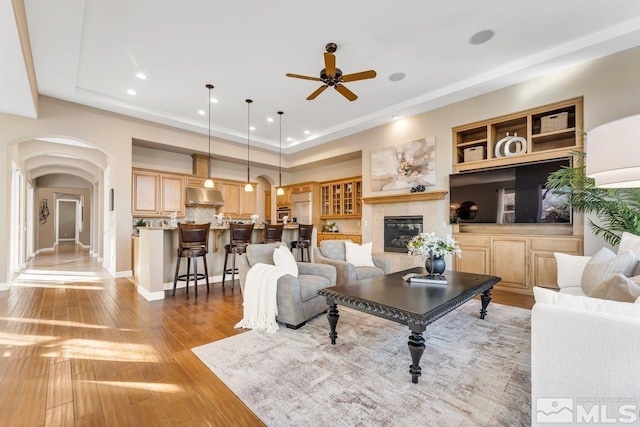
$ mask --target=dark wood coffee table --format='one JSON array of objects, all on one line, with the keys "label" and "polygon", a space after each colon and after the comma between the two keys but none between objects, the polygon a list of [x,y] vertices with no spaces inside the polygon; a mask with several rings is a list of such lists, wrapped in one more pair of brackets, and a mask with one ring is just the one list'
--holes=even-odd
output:
[{"label": "dark wood coffee table", "polygon": [[408,343],[412,361],[409,371],[412,377],[412,382],[417,383],[422,371],[419,363],[425,349],[423,334],[429,324],[481,293],[482,306],[479,318],[484,319],[487,313],[487,307],[491,299],[491,288],[502,279],[498,277],[460,272],[446,271],[447,284],[410,284],[402,280],[402,276],[412,272],[425,275],[424,267],[407,270],[319,290],[317,293],[326,297],[329,308],[327,316],[331,330],[329,334],[332,344],[335,344],[337,336],[336,328],[339,316],[337,306],[339,304],[366,313],[408,326],[411,332]]}]

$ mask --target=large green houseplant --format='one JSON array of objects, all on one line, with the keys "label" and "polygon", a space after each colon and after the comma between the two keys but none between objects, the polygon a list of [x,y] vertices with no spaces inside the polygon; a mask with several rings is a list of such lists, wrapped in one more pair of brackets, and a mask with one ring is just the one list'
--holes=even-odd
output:
[{"label": "large green houseplant", "polygon": [[593,213],[598,217],[600,224],[595,223],[589,219],[589,225],[594,234],[600,236],[608,243],[613,246],[618,245],[622,232],[628,232],[633,234],[640,235],[640,188],[626,188],[612,189],[596,188],[594,180],[586,176],[585,167],[586,153],[579,151],[571,151],[574,158],[574,165],[570,167],[565,167],[549,175],[547,182],[547,187],[553,194],[567,196],[575,212],[582,213]]}]

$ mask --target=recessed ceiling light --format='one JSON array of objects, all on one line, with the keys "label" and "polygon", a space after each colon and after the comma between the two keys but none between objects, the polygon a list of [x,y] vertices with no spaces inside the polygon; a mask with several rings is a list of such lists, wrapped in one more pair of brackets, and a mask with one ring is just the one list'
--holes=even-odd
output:
[{"label": "recessed ceiling light", "polygon": [[392,118],[392,120],[397,120],[401,117],[398,115],[393,115]]},{"label": "recessed ceiling light", "polygon": [[210,98],[210,102],[216,104],[219,102],[217,98],[212,98],[214,97]]},{"label": "recessed ceiling light", "polygon": [[144,73],[140,72],[139,71],[136,75],[136,77],[142,80],[146,80],[147,78],[147,77]]},{"label": "recessed ceiling light", "polygon": [[266,120],[267,122],[271,123],[275,120],[271,117],[268,117]]},{"label": "recessed ceiling light", "polygon": [[128,89],[127,92],[128,94],[133,96],[137,94],[135,90],[131,89]]},{"label": "recessed ceiling light", "polygon": [[311,132],[309,130],[305,130],[304,133],[305,135],[309,135]]},{"label": "recessed ceiling light", "polygon": [[390,81],[398,81],[403,80],[406,76],[406,74],[402,72],[397,72],[390,75],[389,78]]},{"label": "recessed ceiling light", "polygon": [[198,110],[198,114],[200,115],[204,115],[207,113],[203,110]]},{"label": "recessed ceiling light", "polygon": [[286,139],[289,143],[290,142],[293,140],[291,137],[287,137]]},{"label": "recessed ceiling light", "polygon": [[488,30],[483,30],[478,32],[471,36],[470,40],[469,38],[469,43],[473,45],[479,45],[487,42],[493,38],[495,34],[495,30],[486,29]]},{"label": "recessed ceiling light", "polygon": [[249,126],[251,127],[249,128],[251,131],[255,131],[257,129],[253,126]]}]

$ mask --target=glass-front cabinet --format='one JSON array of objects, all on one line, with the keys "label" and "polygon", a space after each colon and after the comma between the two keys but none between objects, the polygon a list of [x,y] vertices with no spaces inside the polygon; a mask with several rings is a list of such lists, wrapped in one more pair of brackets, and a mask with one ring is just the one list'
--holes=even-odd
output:
[{"label": "glass-front cabinet", "polygon": [[362,187],[361,176],[338,181],[326,182],[321,185],[321,218],[325,219],[336,218],[357,218],[361,216],[362,210],[361,202],[362,194]]}]

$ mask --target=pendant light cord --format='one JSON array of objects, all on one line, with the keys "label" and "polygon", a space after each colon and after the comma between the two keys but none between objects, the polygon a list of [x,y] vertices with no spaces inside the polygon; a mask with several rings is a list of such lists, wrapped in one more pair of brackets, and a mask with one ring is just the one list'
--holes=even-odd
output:
[{"label": "pendant light cord", "polygon": [[209,95],[208,100],[208,135],[208,178],[212,177],[211,176],[211,156],[210,152],[211,138],[211,130],[210,132],[211,124],[211,104],[210,99],[211,85],[206,86],[208,87],[209,91],[208,90]]},{"label": "pendant light cord", "polygon": [[279,188],[282,188],[281,171],[282,149],[282,115],[285,114],[281,111],[276,112],[279,116]]},{"label": "pendant light cord", "polygon": [[250,99],[246,99],[246,100],[248,111],[247,118],[248,116],[247,129],[247,184],[251,183],[250,182],[250,162],[249,158],[250,152],[250,106],[253,101]]}]

